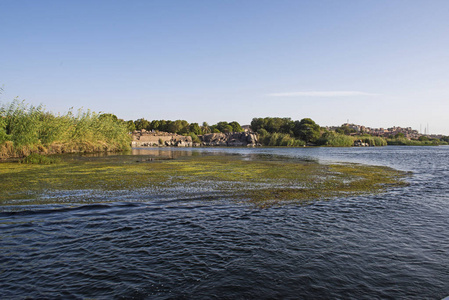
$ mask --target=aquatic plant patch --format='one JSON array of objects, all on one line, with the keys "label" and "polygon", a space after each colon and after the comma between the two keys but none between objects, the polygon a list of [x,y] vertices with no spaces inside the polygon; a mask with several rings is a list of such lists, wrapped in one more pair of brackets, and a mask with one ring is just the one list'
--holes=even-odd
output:
[{"label": "aquatic plant patch", "polygon": [[354,164],[320,164],[316,162],[290,159],[273,159],[269,157],[249,157],[237,155],[216,155],[192,156],[173,159],[160,159],[156,157],[124,155],[96,157],[68,156],[62,157],[58,164],[24,164],[9,162],[0,164],[0,205],[21,204],[42,204],[76,202],[98,202],[117,201],[114,193],[129,201],[148,201],[155,197],[187,199],[196,198],[200,195],[205,198],[224,197],[261,206],[296,202],[301,203],[321,199],[382,192],[389,188],[404,186],[406,173],[385,167]]}]

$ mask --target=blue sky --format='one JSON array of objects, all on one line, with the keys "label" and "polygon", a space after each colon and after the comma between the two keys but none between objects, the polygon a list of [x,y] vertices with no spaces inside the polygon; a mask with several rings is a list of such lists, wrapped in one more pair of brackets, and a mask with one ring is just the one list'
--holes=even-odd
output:
[{"label": "blue sky", "polygon": [[190,122],[236,121],[248,125],[253,117],[277,116],[298,119],[309,117],[321,125],[339,125],[347,121],[372,127],[409,126],[419,130],[429,124],[430,132],[449,134],[449,5],[449,1],[378,0],[244,1],[166,1],[44,1],[0,0],[0,85],[5,90],[0,97],[2,103],[9,102],[17,96],[32,104],[44,104],[49,111],[64,113],[71,107],[90,109],[97,112],[111,112],[124,119],[185,119]]}]

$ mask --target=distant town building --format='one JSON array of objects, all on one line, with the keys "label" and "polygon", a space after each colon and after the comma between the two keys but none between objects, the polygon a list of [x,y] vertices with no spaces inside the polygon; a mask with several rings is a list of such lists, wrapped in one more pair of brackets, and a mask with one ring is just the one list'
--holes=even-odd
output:
[{"label": "distant town building", "polygon": [[[355,131],[350,135],[357,135],[365,133],[375,136],[384,137],[393,137],[399,134],[403,134],[405,138],[410,139],[418,139],[422,135],[417,130],[413,130],[411,127],[407,127],[403,128],[398,126],[394,126],[390,128],[384,129],[386,128],[372,128],[361,125],[352,124],[348,123],[344,123],[339,127],[334,126],[326,127],[326,129],[333,131],[337,130],[338,128],[345,127]],[[433,137],[432,135],[428,137]]]}]

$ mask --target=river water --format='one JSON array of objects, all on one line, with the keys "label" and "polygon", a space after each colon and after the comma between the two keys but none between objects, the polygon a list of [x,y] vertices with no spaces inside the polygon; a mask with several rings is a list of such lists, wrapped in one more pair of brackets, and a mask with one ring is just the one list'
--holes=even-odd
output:
[{"label": "river water", "polygon": [[[24,207],[22,211],[0,213],[0,299],[38,298],[208,299],[440,299],[449,295],[449,147],[434,147],[331,148],[189,149],[171,152],[174,155],[189,155],[191,151],[238,153],[244,155],[256,153],[322,161],[340,161],[382,165],[413,172],[407,187],[396,188],[380,195],[361,196],[314,202],[308,205],[291,205],[262,209],[248,206],[217,197],[216,201],[172,199],[163,201],[155,199],[98,204],[69,207]],[[135,154],[145,154],[145,150],[136,150]]]}]

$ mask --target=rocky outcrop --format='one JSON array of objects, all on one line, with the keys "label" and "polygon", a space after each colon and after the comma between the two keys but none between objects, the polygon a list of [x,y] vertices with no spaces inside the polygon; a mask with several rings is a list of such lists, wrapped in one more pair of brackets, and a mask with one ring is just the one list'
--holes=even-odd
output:
[{"label": "rocky outcrop", "polygon": [[354,147],[368,147],[371,145],[368,143],[366,143],[361,140],[355,140],[354,143]]},{"label": "rocky outcrop", "polygon": [[223,146],[246,147],[251,147],[260,146],[257,135],[255,133],[243,132],[236,132],[232,133],[216,133],[206,134],[199,137],[202,142],[201,144],[204,146]]},{"label": "rocky outcrop", "polygon": [[186,147],[211,146],[222,146],[245,147],[250,147],[261,146],[259,143],[257,134],[250,132],[220,133],[212,133],[198,136],[200,143],[193,143],[191,136],[184,136],[176,134],[164,132],[150,132],[143,130],[141,131],[134,131],[132,134],[132,147],[161,147],[165,146]]},{"label": "rocky outcrop", "polygon": [[189,136],[185,136],[164,132],[148,132],[144,130],[140,131],[134,131],[132,135],[132,147],[145,147],[164,146],[187,147],[192,147],[193,145],[192,138]]}]

